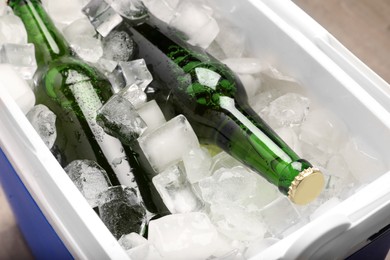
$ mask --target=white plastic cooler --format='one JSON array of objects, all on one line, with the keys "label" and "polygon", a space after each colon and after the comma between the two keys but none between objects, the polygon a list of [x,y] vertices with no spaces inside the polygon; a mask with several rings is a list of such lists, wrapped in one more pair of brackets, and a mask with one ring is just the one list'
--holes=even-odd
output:
[{"label": "white plastic cooler", "polygon": [[[332,36],[290,1],[276,0],[241,0],[214,0],[215,5],[236,25],[248,34],[249,48],[254,55],[275,66],[282,72],[295,78],[324,106],[338,115],[347,125],[353,134],[365,139],[379,151],[386,163],[390,162],[390,86],[367,67],[347,50]],[[9,95],[2,90],[0,97],[0,181],[9,199],[21,229],[36,258],[59,258],[104,259],[124,259],[128,257],[70,180]],[[390,224],[390,172],[384,172],[380,177],[320,217],[260,253],[253,259],[321,259],[344,258],[365,245],[368,237]]]}]

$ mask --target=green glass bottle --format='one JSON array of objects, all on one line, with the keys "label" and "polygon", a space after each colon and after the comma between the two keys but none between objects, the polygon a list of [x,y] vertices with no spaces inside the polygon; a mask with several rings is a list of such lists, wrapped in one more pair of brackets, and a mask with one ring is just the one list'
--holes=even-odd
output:
[{"label": "green glass bottle", "polygon": [[[164,108],[169,103],[173,108],[174,114],[185,114],[202,143],[215,144],[277,186],[281,192],[289,196],[292,201],[298,204],[306,204],[318,196],[322,189],[324,181],[321,172],[313,167],[309,162],[301,158],[252,110],[247,101],[247,96],[241,83],[227,67],[209,55],[204,50],[189,45],[181,40],[172,32],[160,25],[150,22],[131,28],[133,37],[139,48],[139,58],[144,58],[157,83],[148,91],[151,98],[155,98],[158,103]],[[162,109],[166,112],[170,109]]]},{"label": "green glass bottle", "polygon": [[8,2],[15,14],[21,18],[27,30],[29,42],[34,44],[38,69],[34,78],[35,84],[35,91],[37,103],[47,105],[57,116],[56,124],[57,130],[57,139],[55,145],[61,153],[63,167],[77,159],[87,159],[95,161],[106,170],[113,185],[121,184],[132,188],[139,189],[149,211],[158,212],[156,206],[153,202],[150,185],[144,176],[143,170],[138,163],[137,155],[127,147],[122,145],[119,140],[106,134],[96,122],[96,111],[113,95],[110,82],[94,68],[79,59],[74,55],[63,37],[58,31],[38,0],[13,0]]}]

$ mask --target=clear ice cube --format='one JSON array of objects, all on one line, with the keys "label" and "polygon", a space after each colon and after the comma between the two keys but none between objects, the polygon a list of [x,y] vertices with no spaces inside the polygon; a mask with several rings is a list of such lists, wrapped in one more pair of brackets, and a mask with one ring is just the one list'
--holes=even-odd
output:
[{"label": "clear ice cube", "polygon": [[199,187],[201,191],[202,196],[205,201],[212,204],[216,203],[233,204],[240,204],[244,200],[248,199],[254,192],[256,188],[256,177],[244,167],[239,166],[229,169],[221,168],[214,173],[211,177],[206,178],[199,181]]},{"label": "clear ice cube", "polygon": [[130,258],[136,260],[136,259],[149,260],[163,260],[162,256],[160,254],[154,246],[150,243],[146,243],[130,249],[126,251],[126,252]]},{"label": "clear ice cube", "polygon": [[155,100],[152,100],[144,104],[137,109],[138,113],[142,119],[143,119],[147,126],[147,128],[143,134],[144,135],[145,135],[152,132],[167,122],[160,108]]},{"label": "clear ice cube", "polygon": [[128,234],[122,235],[118,241],[118,242],[122,247],[122,248],[126,250],[148,243],[148,240],[139,234],[133,232]]},{"label": "clear ice cube", "polygon": [[199,46],[203,48],[207,48],[219,33],[219,27],[215,19],[210,16],[206,10],[205,10],[199,5],[190,1],[181,1],[177,7],[176,12],[174,16],[170,21],[169,26],[185,35],[186,39],[190,44]]},{"label": "clear ice cube", "polygon": [[25,79],[32,79],[37,69],[37,65],[35,57],[35,48],[33,44],[4,44],[1,48],[0,55],[0,59],[1,63],[6,63],[12,65],[14,69],[18,72],[21,77]]},{"label": "clear ice cube", "polygon": [[115,186],[109,188],[98,196],[99,215],[101,219],[114,236],[118,239],[123,235],[134,232],[140,234],[144,234],[146,223],[146,210],[140,197],[140,196],[135,189],[124,186]]},{"label": "clear ice cube", "polygon": [[27,44],[27,33],[24,24],[19,17],[12,14],[1,16],[0,17],[0,45],[8,43],[19,44]]},{"label": "clear ice cube", "polygon": [[187,259],[205,259],[212,255],[215,250],[214,244],[218,239],[218,233],[214,226],[206,214],[197,212],[192,213],[176,214],[170,215],[151,221],[149,225],[148,239],[157,249],[165,259],[183,259],[183,255]]},{"label": "clear ice cube", "polygon": [[229,58],[222,61],[225,64],[233,71],[240,74],[256,74],[260,73],[263,69],[263,65],[260,59],[254,58]]},{"label": "clear ice cube", "polygon": [[300,125],[305,119],[309,111],[310,104],[310,100],[304,96],[296,93],[288,93],[279,97],[271,102],[267,108],[263,112],[266,116],[265,120],[273,127],[293,126]]},{"label": "clear ice cube", "polygon": [[28,84],[26,80],[22,79],[22,78],[12,66],[8,64],[0,64],[0,91],[7,91],[25,115],[31,109],[32,109],[35,103],[35,96],[31,88]]},{"label": "clear ice cube", "polygon": [[284,128],[280,128],[274,129],[274,130],[280,138],[281,137],[284,142],[294,151],[299,155],[302,155],[301,147],[301,143],[299,140],[298,136],[294,130],[293,128],[287,127],[282,127]]},{"label": "clear ice cube", "polygon": [[300,215],[298,212],[286,196],[282,196],[272,202],[261,210],[261,215],[266,226],[268,231],[273,235],[277,237],[281,235],[287,229],[300,221]]},{"label": "clear ice cube", "polygon": [[323,109],[312,110],[307,116],[306,119],[302,124],[300,128],[301,130],[299,137],[302,141],[311,145],[315,147],[324,153],[328,153],[330,154],[338,152],[348,139],[348,131],[346,125],[339,119],[329,112]]},{"label": "clear ice cube", "polygon": [[100,39],[95,37],[96,32],[94,28],[88,19],[85,16],[84,18],[76,20],[64,28],[63,31],[64,36],[69,43],[72,49],[76,52],[78,56],[85,60],[89,62],[96,63],[102,57],[103,53],[103,49],[102,44]]},{"label": "clear ice cube", "polygon": [[202,148],[197,148],[192,150],[191,150],[186,154],[183,155],[183,163],[185,168],[186,176],[190,183],[195,183],[205,178],[210,176],[211,174],[210,168],[212,163],[212,159],[210,155],[207,150],[208,149]]},{"label": "clear ice cube", "polygon": [[226,58],[239,58],[243,56],[245,50],[246,40],[245,32],[241,29],[232,25],[230,22],[218,20],[218,24],[220,25],[221,29],[215,40],[224,53]]},{"label": "clear ice cube", "polygon": [[144,135],[138,138],[139,144],[150,164],[156,172],[161,172],[170,166],[181,161],[183,154],[187,153],[192,149],[199,147],[199,142],[195,133],[186,118],[182,115],[178,115],[154,131],[146,135]]},{"label": "clear ice cube", "polygon": [[105,132],[119,139],[126,144],[132,144],[147,128],[146,124],[138,114],[136,110],[132,104],[126,99],[120,95],[116,94],[109,99],[97,112],[97,123],[103,128]]},{"label": "clear ice cube", "polygon": [[40,136],[48,148],[51,149],[53,146],[57,137],[56,125],[55,124],[56,119],[56,115],[48,108],[44,105],[38,104],[29,111],[26,116],[34,128]]},{"label": "clear ice cube", "polygon": [[67,25],[71,23],[76,20],[84,17],[83,13],[81,11],[85,3],[84,1],[76,0],[70,0],[66,1],[43,1],[42,3],[44,7],[50,16],[56,23],[65,24]]},{"label": "clear ice cube", "polygon": [[136,84],[141,87],[144,92],[146,88],[151,82],[152,82],[153,78],[147,67],[144,59],[137,59],[139,60],[135,60],[127,62],[119,62],[119,65],[126,81],[126,85],[129,85]]},{"label": "clear ice cube", "polygon": [[133,40],[127,31],[114,29],[105,37],[104,37],[102,41],[103,45],[103,53],[104,51],[103,57],[106,59],[115,61],[120,62],[124,62],[129,60],[133,57],[136,46]]},{"label": "clear ice cube", "polygon": [[148,17],[148,13],[147,9],[141,0],[105,0],[105,2],[109,4],[115,11],[123,17],[132,22],[136,24],[143,22]]},{"label": "clear ice cube", "polygon": [[148,9],[150,13],[151,13],[160,20],[166,23],[167,24],[169,24],[175,13],[176,6],[177,6],[180,0],[143,0],[144,3]]},{"label": "clear ice cube", "polygon": [[135,84],[133,84],[121,89],[118,93],[118,95],[120,95],[126,99],[137,109],[141,106],[145,104],[147,99],[146,93],[142,90],[142,88]]},{"label": "clear ice cube", "polygon": [[123,18],[103,0],[92,0],[81,10],[89,19],[96,30],[102,37],[106,37],[109,33],[123,21]]},{"label": "clear ice cube", "polygon": [[153,183],[161,197],[165,205],[169,210],[172,214],[181,213],[185,213],[199,211],[204,207],[203,203],[195,193],[191,185],[186,178],[185,174],[177,165],[173,165],[157,175],[152,179]]},{"label": "clear ice cube", "polygon": [[352,138],[346,145],[342,150],[343,155],[352,175],[358,180],[362,183],[368,183],[376,179],[383,174],[388,170],[387,161],[382,158],[381,154],[373,148],[370,144],[359,138]]},{"label": "clear ice cube", "polygon": [[251,212],[242,207],[238,205],[226,204],[212,204],[210,207],[210,217],[217,228],[220,232],[231,239],[236,239],[242,241],[250,241],[259,238],[263,237],[266,232],[266,228],[265,224],[261,221],[261,217],[255,212]]},{"label": "clear ice cube", "polygon": [[253,97],[257,94],[256,93],[260,91],[261,87],[261,80],[257,77],[254,76],[250,74],[238,74],[238,76],[243,85],[248,96],[249,97]]},{"label": "clear ice cube", "polygon": [[212,157],[212,161],[211,170],[209,170],[213,173],[221,168],[224,168],[229,169],[238,166],[243,166],[243,164],[241,163],[226,152],[223,151],[219,153]]},{"label": "clear ice cube", "polygon": [[111,183],[105,170],[101,167],[95,162],[90,160],[76,160],[68,164],[64,169],[67,174],[86,199],[92,208],[98,206],[98,196],[103,192],[107,190],[111,185]]}]

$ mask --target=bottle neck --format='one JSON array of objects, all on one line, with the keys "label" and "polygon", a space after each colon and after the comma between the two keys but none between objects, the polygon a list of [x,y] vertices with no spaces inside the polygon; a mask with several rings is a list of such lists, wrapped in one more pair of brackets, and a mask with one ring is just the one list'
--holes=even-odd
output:
[{"label": "bottle neck", "polygon": [[15,15],[19,16],[24,23],[28,36],[28,42],[35,44],[35,53],[38,66],[44,66],[53,60],[63,56],[70,55],[70,49],[65,40],[57,29],[52,21],[38,0],[11,0],[9,4],[13,10]]}]

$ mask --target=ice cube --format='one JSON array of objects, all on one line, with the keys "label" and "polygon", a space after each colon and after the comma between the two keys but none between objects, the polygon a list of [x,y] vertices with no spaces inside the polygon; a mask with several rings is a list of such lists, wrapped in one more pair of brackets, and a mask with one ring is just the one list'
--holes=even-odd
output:
[{"label": "ice cube", "polygon": [[145,6],[141,0],[105,0],[105,2],[109,4],[116,12],[127,19],[136,24],[142,23],[148,16],[148,12]]},{"label": "ice cube", "polygon": [[146,223],[146,210],[139,195],[135,189],[124,186],[115,186],[109,188],[104,192],[100,193],[98,197],[99,214],[101,219],[114,236],[118,239],[123,235],[134,232],[140,234],[144,234]]},{"label": "ice cube", "polygon": [[63,31],[64,36],[68,42],[77,37],[81,35],[90,36],[95,36],[96,34],[95,28],[93,26],[87,17],[83,17],[74,21],[65,27]]},{"label": "ice cube", "polygon": [[21,77],[25,79],[32,79],[34,75],[37,68],[37,65],[35,57],[35,49],[33,44],[4,44],[1,48],[0,55],[0,59],[1,63],[6,63],[12,65],[14,69],[18,72]]},{"label": "ice cube", "polygon": [[68,164],[64,169],[67,174],[86,199],[92,208],[98,206],[98,196],[103,192],[107,190],[111,184],[107,174],[103,168],[99,166],[96,162],[89,160],[76,160]]},{"label": "ice cube", "polygon": [[317,218],[323,214],[339,204],[341,202],[339,198],[335,197],[333,197],[325,202],[320,206],[310,215],[310,219],[311,221]]},{"label": "ice cube", "polygon": [[241,29],[232,25],[231,22],[218,20],[218,24],[220,25],[221,29],[215,40],[215,41],[220,47],[223,51],[227,59],[228,58],[239,58],[243,56],[245,50],[246,40],[245,32]]},{"label": "ice cube", "polygon": [[26,116],[34,128],[40,136],[48,148],[51,149],[53,146],[57,136],[55,121],[56,121],[56,116],[50,109],[43,105],[39,104],[34,107],[28,112]]},{"label": "ice cube", "polygon": [[7,64],[0,64],[0,91],[7,91],[17,104],[25,115],[35,104],[35,96],[32,90],[25,80],[23,80],[19,74],[15,70],[11,65]]},{"label": "ice cube", "polygon": [[81,11],[85,3],[85,2],[78,0],[69,0],[65,2],[61,1],[43,1],[43,5],[46,10],[50,16],[56,23],[65,24],[67,25],[71,23],[76,20],[84,17],[83,13]]},{"label": "ice cube", "polygon": [[7,43],[20,44],[27,44],[27,33],[24,24],[19,17],[16,16],[12,14],[1,16],[0,17],[0,45],[3,44]]},{"label": "ice cube", "polygon": [[180,32],[185,35],[186,39],[191,44],[199,46],[206,49],[215,38],[219,32],[219,28],[217,22],[200,6],[190,1],[184,1],[179,3],[177,7],[176,12],[174,16],[171,20],[169,24],[172,28]]},{"label": "ice cube", "polygon": [[151,82],[152,82],[153,78],[147,67],[144,59],[137,59],[139,60],[135,60],[127,62],[119,62],[119,65],[126,81],[126,85],[129,85],[136,84],[141,87],[144,92],[146,88]]},{"label": "ice cube", "polygon": [[119,92],[124,88],[126,87],[126,82],[121,69],[120,70],[119,64],[112,72],[107,75],[109,76],[107,76],[112,86],[112,89],[114,93],[118,93]]},{"label": "ice cube", "polygon": [[123,21],[122,17],[113,9],[103,0],[92,0],[81,10],[89,19],[96,30],[101,36],[105,37],[116,27]]},{"label": "ice cube", "polygon": [[234,203],[239,204],[244,200],[248,199],[254,192],[256,187],[256,177],[250,172],[245,168],[241,166],[238,166],[230,169],[221,168],[214,173],[211,177],[206,178],[199,181],[199,187],[201,191],[203,199],[207,202],[212,203],[221,203],[230,204]]},{"label": "ice cube", "polygon": [[100,39],[94,37],[96,33],[95,29],[86,17],[76,20],[64,28],[63,31],[64,36],[69,43],[72,49],[83,59],[89,62],[95,63],[102,57],[103,53],[103,49],[102,44]]},{"label": "ice cube", "polygon": [[256,74],[261,72],[263,68],[263,66],[261,60],[256,58],[229,58],[222,61],[225,64],[232,70],[237,73],[242,74]]},{"label": "ice cube", "polygon": [[186,154],[183,155],[183,163],[185,168],[186,176],[190,183],[195,183],[202,179],[209,177],[211,173],[210,169],[212,161],[211,157],[206,148],[197,148],[192,150],[191,150]]},{"label": "ice cube", "polygon": [[271,237],[267,237],[269,238],[260,238],[250,242],[250,243],[245,251],[245,253],[244,255],[246,259],[248,259],[257,255],[261,252],[279,241],[279,239]]},{"label": "ice cube", "polygon": [[274,129],[278,136],[281,137],[284,142],[294,151],[299,155],[302,155],[301,147],[301,143],[299,140],[298,136],[294,130],[292,128],[288,127],[282,127],[284,128],[280,128]]},{"label": "ice cube", "polygon": [[263,91],[253,96],[249,96],[248,94],[248,99],[251,106],[256,113],[263,117],[264,116],[265,118],[267,110],[268,109],[266,109],[272,100],[276,99],[275,93],[274,93],[271,91]]},{"label": "ice cube", "polygon": [[7,2],[3,0],[1,0],[0,3],[0,16],[2,16],[6,14],[7,6]]},{"label": "ice cube", "polygon": [[162,256],[160,254],[154,246],[150,243],[146,243],[130,249],[126,251],[126,252],[130,258],[136,260],[136,259],[149,260],[163,260]]},{"label": "ice cube", "polygon": [[129,101],[120,95],[116,94],[109,99],[97,112],[97,123],[103,128],[105,132],[119,139],[126,144],[131,144],[145,131],[147,126],[140,116],[139,116],[134,107]]},{"label": "ice cube", "polygon": [[188,153],[191,149],[198,148],[199,144],[197,137],[187,119],[182,114],[177,116],[147,135],[144,135],[138,138],[139,144],[150,164],[156,172],[161,172],[170,166],[179,162],[184,154]]},{"label": "ice cube", "polygon": [[249,98],[250,97],[254,97],[261,87],[261,83],[260,79],[252,75],[248,74],[238,74],[238,76],[244,87]]},{"label": "ice cube", "polygon": [[300,221],[300,216],[298,212],[294,207],[286,196],[282,196],[275,200],[261,210],[261,215],[265,224],[267,227],[268,231],[276,237],[280,235],[287,229]]},{"label": "ice cube", "polygon": [[187,259],[191,259],[195,260],[200,259],[205,259],[212,255],[215,250],[214,244],[218,239],[218,233],[206,214],[197,212],[189,213],[169,215],[152,221],[149,224],[149,231],[148,236],[149,240],[157,249],[165,259],[183,259],[183,255]]},{"label": "ice cube", "polygon": [[224,168],[229,169],[238,166],[243,166],[243,164],[241,163],[226,152],[223,151],[212,157],[212,161],[211,170],[209,170],[213,173],[221,168]]},{"label": "ice cube", "polygon": [[122,235],[118,241],[118,242],[122,247],[122,248],[126,250],[148,243],[148,240],[142,236],[137,233],[131,232],[133,233],[125,234],[127,235]]},{"label": "ice cube", "polygon": [[128,32],[123,30],[115,29],[109,33],[103,40],[103,53],[104,51],[103,57],[106,59],[115,61],[119,62],[122,61],[124,62],[129,60],[133,57],[136,46],[133,40],[130,36]]},{"label": "ice cube", "polygon": [[136,84],[132,84],[122,89],[118,92],[118,95],[120,95],[129,101],[130,101],[133,106],[137,109],[145,104],[147,99],[146,93],[137,85]]},{"label": "ice cube", "polygon": [[142,119],[143,119],[147,126],[147,128],[143,134],[144,135],[145,135],[152,132],[167,122],[160,108],[155,100],[151,100],[143,105],[137,109],[138,113]]},{"label": "ice cube", "polygon": [[388,170],[387,161],[382,158],[381,154],[377,151],[368,143],[358,138],[352,138],[346,145],[341,152],[344,156],[351,173],[354,177],[362,183],[368,183],[376,179],[383,174]]},{"label": "ice cube", "polygon": [[322,109],[318,109],[310,112],[307,116],[305,121],[301,126],[301,131],[299,135],[299,138],[306,143],[310,144],[325,153],[329,153],[330,154],[338,152],[348,139],[348,131],[346,125],[342,121],[326,110]]},{"label": "ice cube", "polygon": [[309,111],[310,103],[309,99],[299,94],[293,93],[288,93],[284,95],[279,97],[270,103],[268,107],[262,112],[266,114],[265,120],[273,127],[292,126],[300,125],[305,119]]},{"label": "ice cube", "polygon": [[266,227],[262,221],[259,215],[254,212],[248,212],[245,208],[238,205],[226,204],[212,204],[210,207],[210,213],[212,221],[216,226],[219,231],[223,234],[232,239],[236,239],[242,241],[250,241],[259,238],[263,237],[266,231]]},{"label": "ice cube", "polygon": [[[106,59],[102,57],[94,64],[97,69],[107,76],[109,76],[109,74],[113,73],[118,64],[118,62],[111,60]],[[116,90],[115,93],[117,92]]]},{"label": "ice cube", "polygon": [[176,6],[177,6],[180,0],[143,0],[144,3],[148,9],[150,13],[151,13],[160,20],[166,23],[167,24],[169,24],[175,13]]},{"label": "ice cube", "polygon": [[198,198],[190,184],[186,178],[185,174],[177,165],[173,165],[157,175],[152,179],[153,183],[161,197],[165,205],[169,210],[172,214],[181,213],[185,213],[199,211],[203,208],[203,202]]}]

